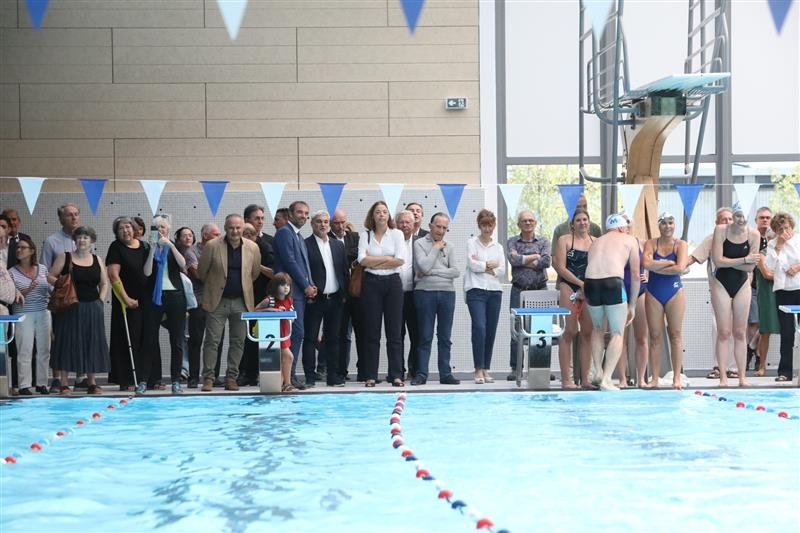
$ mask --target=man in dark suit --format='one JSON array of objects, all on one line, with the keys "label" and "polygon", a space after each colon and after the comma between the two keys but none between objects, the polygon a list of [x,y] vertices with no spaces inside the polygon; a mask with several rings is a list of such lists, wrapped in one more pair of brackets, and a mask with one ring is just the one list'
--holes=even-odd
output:
[{"label": "man in dark suit", "polygon": [[[256,204],[250,204],[244,210],[244,222],[251,224],[256,232],[256,243],[261,254],[260,275],[253,284],[254,298],[257,305],[266,297],[266,287],[273,275],[274,256],[273,247],[273,237],[262,232],[265,220],[264,208]],[[240,365],[239,386],[258,386],[259,369],[258,364],[258,344],[248,338],[245,342],[243,355]]]},{"label": "man in dark suit", "polygon": [[344,380],[341,376],[340,368],[344,366],[342,355],[339,350],[340,325],[349,275],[345,249],[343,243],[329,237],[330,219],[327,211],[318,211],[311,219],[313,235],[306,239],[313,285],[317,288],[317,296],[307,302],[305,317],[305,335],[303,345],[303,366],[306,378],[306,386],[313,386],[315,378],[315,352],[321,322],[323,326],[323,335],[324,353],[327,359],[327,376],[326,381],[329,386],[344,386]]},{"label": "man in dark suit", "polygon": [[273,242],[274,246],[274,271],[287,273],[292,279],[292,295],[297,319],[292,323],[291,340],[291,350],[293,357],[291,376],[293,387],[304,388],[296,377],[296,368],[304,336],[304,319],[306,298],[313,299],[317,294],[317,289],[312,282],[306,242],[299,234],[300,230],[307,221],[310,209],[305,201],[295,201],[289,207],[289,222],[277,231]]},{"label": "man in dark suit", "polygon": [[420,335],[414,298],[413,243],[419,238],[413,234],[414,222],[414,214],[408,210],[404,210],[397,213],[395,220],[396,228],[403,232],[406,246],[406,253],[405,262],[401,269],[400,275],[403,286],[404,295],[403,310],[403,331],[408,333],[410,345],[407,358],[406,368],[410,381],[416,376]]},{"label": "man in dark suit", "polygon": [[428,231],[422,228],[422,220],[424,215],[422,205],[416,202],[411,202],[406,205],[406,210],[410,211],[414,216],[414,225],[413,234],[414,238],[418,238],[426,236],[428,233]]},{"label": "man in dark suit", "polygon": [[8,208],[1,213],[9,220],[9,226],[7,235],[8,251],[8,255],[6,268],[9,269],[17,264],[16,250],[17,244],[22,237],[31,238],[27,235],[19,232],[20,220],[17,210],[12,208]]}]

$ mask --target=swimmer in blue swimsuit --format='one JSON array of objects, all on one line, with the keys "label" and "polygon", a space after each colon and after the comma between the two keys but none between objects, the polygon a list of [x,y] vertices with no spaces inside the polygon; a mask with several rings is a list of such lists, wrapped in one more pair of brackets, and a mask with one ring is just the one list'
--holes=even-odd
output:
[{"label": "swimmer in blue swimsuit", "polygon": [[660,375],[660,364],[663,354],[664,321],[666,317],[673,374],[672,388],[682,389],[681,375],[683,356],[682,327],[685,310],[685,298],[681,277],[689,260],[687,243],[680,239],[675,238],[675,216],[668,212],[664,212],[659,216],[658,223],[660,237],[647,241],[643,255],[644,267],[650,271],[645,303],[649,333],[651,381],[644,388],[657,388]]}]

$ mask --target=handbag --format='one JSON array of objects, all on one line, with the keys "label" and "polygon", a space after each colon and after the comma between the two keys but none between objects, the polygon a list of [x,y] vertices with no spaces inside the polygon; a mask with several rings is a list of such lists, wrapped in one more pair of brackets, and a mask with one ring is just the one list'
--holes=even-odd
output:
[{"label": "handbag", "polygon": [[[354,261],[352,266],[349,284],[348,285],[348,291],[350,296],[354,298],[360,298],[364,273],[364,267],[356,261]],[[367,231],[368,244],[370,241],[370,232]]]},{"label": "handbag", "polygon": [[198,303],[196,297],[194,293],[192,281],[187,275],[180,271],[180,275],[185,296],[187,310],[194,309],[198,307]]},{"label": "handbag", "polygon": [[68,272],[60,274],[55,283],[48,305],[48,309],[53,313],[57,313],[65,311],[71,308],[78,303],[78,298],[72,274],[73,272],[71,257],[71,253],[66,253],[66,260],[68,267]]}]

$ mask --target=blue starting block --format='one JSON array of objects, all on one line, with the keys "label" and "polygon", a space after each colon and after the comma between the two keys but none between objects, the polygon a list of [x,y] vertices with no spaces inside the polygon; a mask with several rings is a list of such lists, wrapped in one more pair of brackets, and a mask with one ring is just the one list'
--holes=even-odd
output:
[{"label": "blue starting block", "polygon": [[10,366],[7,346],[14,340],[16,323],[17,324],[25,320],[25,315],[0,315],[0,397],[10,397]]},{"label": "blue starting block", "polygon": [[[800,333],[800,305],[786,305],[782,306],[779,306],[779,310],[785,313],[793,314],[795,319],[795,328],[797,333]],[[794,355],[793,367],[796,368],[798,367],[798,353],[796,350],[793,355]],[[798,375],[797,386],[800,387],[800,375]]]},{"label": "blue starting block", "polygon": [[[511,332],[517,341],[517,368],[515,369],[517,386],[521,386],[523,376],[525,368],[525,360],[528,359],[528,389],[545,390],[550,388],[550,366],[552,339],[560,337],[565,327],[565,317],[571,313],[569,309],[558,307],[526,307],[524,308],[511,308]],[[524,345],[529,344],[528,358],[524,357]]]},{"label": "blue starting block", "polygon": [[[242,319],[247,323],[247,337],[252,341],[258,343],[259,347],[258,355],[259,365],[259,385],[261,393],[277,393],[281,392],[280,342],[290,339],[293,321],[297,318],[296,311],[282,311],[278,312],[262,311],[242,313]],[[280,333],[280,320],[289,320],[289,331],[287,335],[282,337]]]}]

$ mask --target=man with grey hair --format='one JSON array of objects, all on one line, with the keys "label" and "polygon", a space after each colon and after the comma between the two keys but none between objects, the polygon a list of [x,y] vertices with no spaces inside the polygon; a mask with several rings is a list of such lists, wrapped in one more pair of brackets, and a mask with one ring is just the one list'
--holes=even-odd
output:
[{"label": "man with grey hair", "polygon": [[395,226],[403,233],[406,246],[405,250],[404,263],[401,267],[400,276],[402,284],[404,297],[403,304],[403,341],[407,330],[409,336],[410,346],[407,357],[406,366],[408,373],[408,379],[411,380],[416,376],[417,370],[419,343],[419,329],[414,297],[413,243],[420,237],[414,234],[415,224],[414,213],[408,210],[402,210],[395,216]]},{"label": "man with grey hair", "polygon": [[322,323],[323,331],[324,354],[326,358],[326,381],[328,386],[345,386],[340,369],[344,364],[343,358],[339,351],[340,322],[348,283],[348,268],[345,248],[342,243],[329,237],[330,227],[330,218],[327,211],[317,211],[311,218],[313,235],[305,239],[311,276],[311,284],[317,288],[316,295],[307,301],[304,319],[304,338],[302,346],[302,360],[305,377],[305,385],[309,387],[314,386],[317,375],[315,356],[318,335]]},{"label": "man with grey hair", "polygon": [[41,263],[50,268],[56,257],[63,253],[75,251],[75,244],[72,238],[72,233],[80,224],[80,209],[75,203],[66,203],[57,208],[57,213],[61,226],[61,230],[52,234],[45,239],[42,250]]},{"label": "man with grey hair", "polygon": [[[523,210],[518,213],[517,224],[521,234],[510,237],[507,242],[506,252],[508,260],[512,268],[512,286],[510,296],[510,308],[519,308],[521,304],[521,293],[525,291],[546,289],[547,277],[547,269],[551,264],[551,247],[547,237],[535,235],[537,220],[535,214],[529,210]],[[516,340],[512,337],[510,348],[510,360],[511,372],[506,379],[510,381],[516,380],[517,351],[518,347]]]}]

